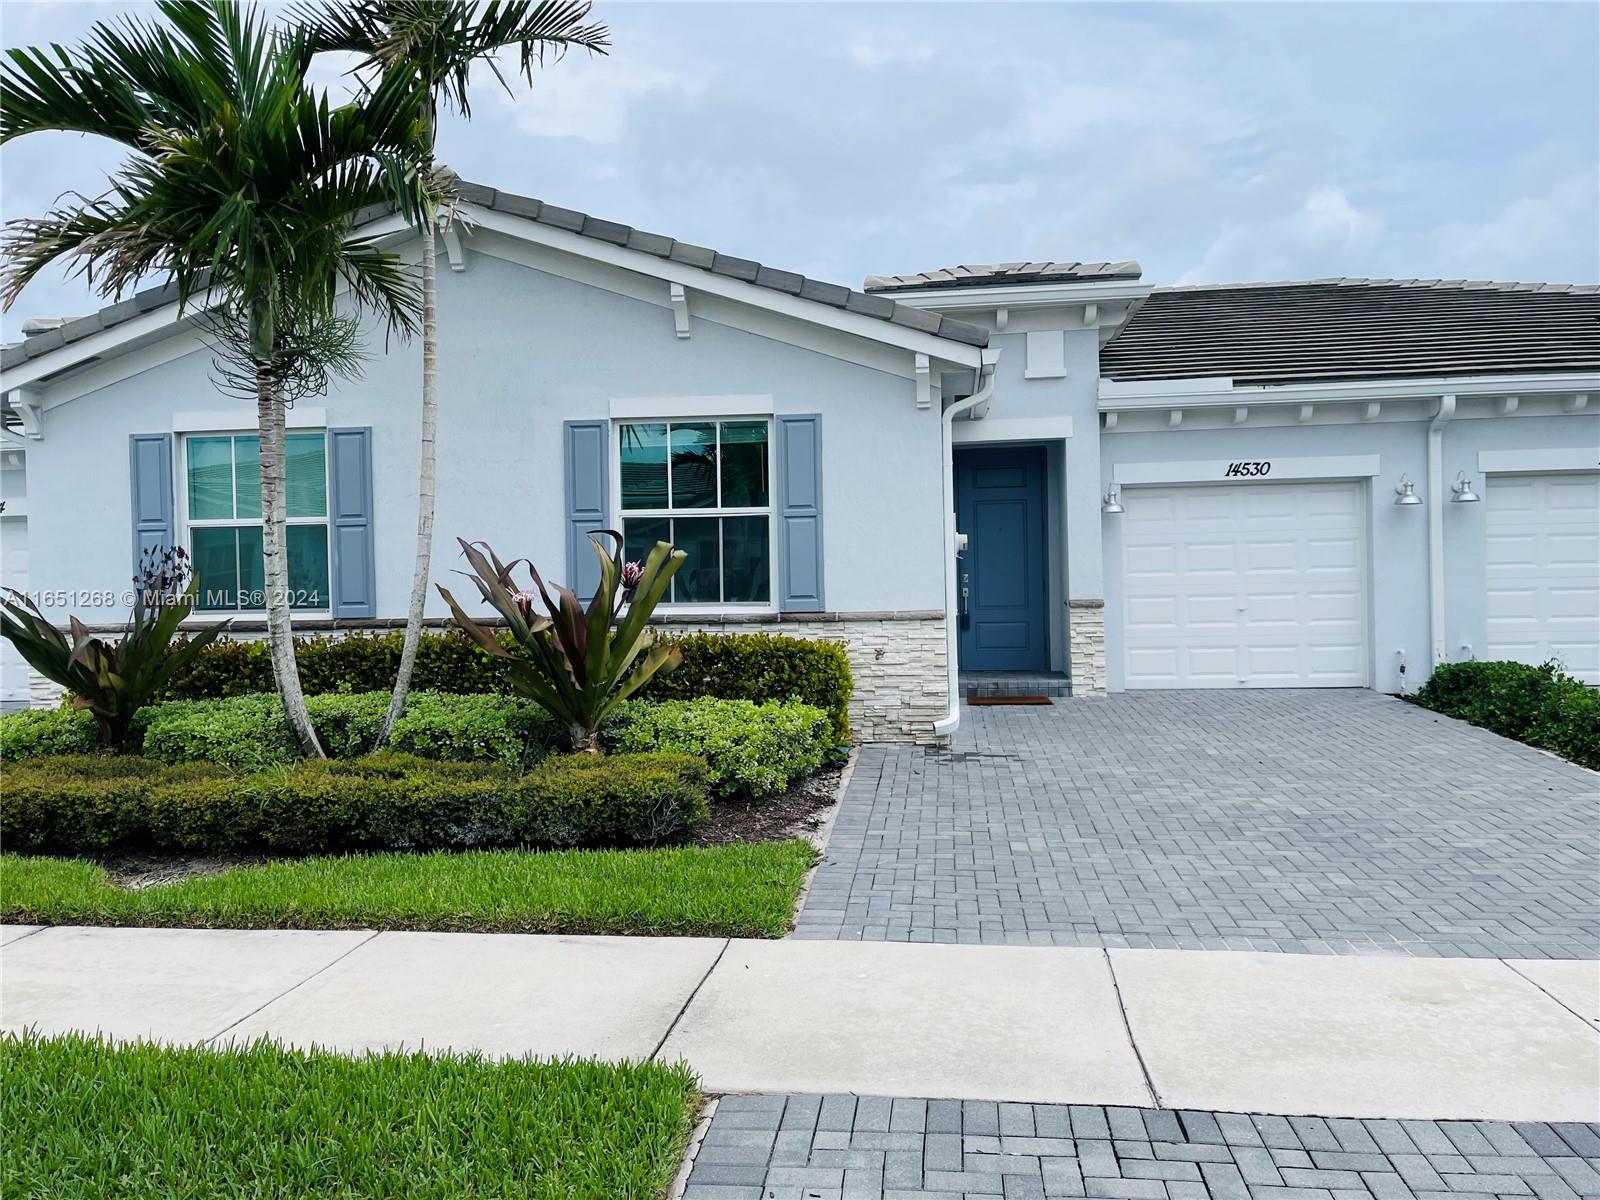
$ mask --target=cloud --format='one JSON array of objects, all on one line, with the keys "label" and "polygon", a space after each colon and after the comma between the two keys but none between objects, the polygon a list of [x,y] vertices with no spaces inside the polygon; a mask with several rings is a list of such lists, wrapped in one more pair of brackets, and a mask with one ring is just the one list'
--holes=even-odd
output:
[{"label": "cloud", "polygon": [[1600,170],[1592,169],[1549,181],[1543,189],[1517,197],[1483,221],[1450,221],[1438,230],[1435,253],[1443,274],[1455,277],[1514,279],[1533,277],[1552,282],[1590,282],[1600,279],[1600,227],[1596,211],[1600,188]]},{"label": "cloud", "polygon": [[615,144],[623,138],[632,115],[640,105],[658,103],[675,95],[692,96],[701,91],[701,82],[665,67],[641,61],[638,55],[600,57],[577,50],[540,70],[531,89],[517,83],[512,96],[499,92],[501,110],[508,111],[517,132],[539,138],[569,138],[597,144]]},{"label": "cloud", "polygon": [[[1230,220],[1205,249],[1199,260],[1175,281],[1181,283],[1276,280],[1298,276],[1357,275],[1365,273],[1352,265],[1367,255],[1383,233],[1382,219],[1353,205],[1342,188],[1327,184],[1311,188],[1296,204],[1273,213],[1273,201],[1246,203],[1240,207],[1253,211],[1251,220]],[[1259,191],[1268,181],[1262,177],[1253,186]]]}]

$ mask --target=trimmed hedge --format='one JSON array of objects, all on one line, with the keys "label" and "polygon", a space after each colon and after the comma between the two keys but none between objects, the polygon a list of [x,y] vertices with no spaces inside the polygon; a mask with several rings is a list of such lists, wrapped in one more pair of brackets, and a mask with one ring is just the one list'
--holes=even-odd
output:
[{"label": "trimmed hedge", "polygon": [[[418,693],[408,698],[407,710],[394,728],[390,748],[436,760],[496,763],[520,770],[547,756],[560,742],[558,725],[534,703],[507,696]],[[140,712],[143,755],[170,763],[205,761],[243,770],[293,762],[298,754],[277,696],[259,694],[212,701],[168,702]],[[307,697],[307,708],[325,750],[331,758],[352,758],[372,748],[390,703],[388,693],[374,692],[353,695],[333,693]]]},{"label": "trimmed hedge", "polygon": [[1423,706],[1549,751],[1593,769],[1600,770],[1600,692],[1563,673],[1553,661],[1536,667],[1510,661],[1476,661],[1440,665],[1414,697]]},{"label": "trimmed hedge", "polygon": [[[705,758],[715,795],[771,795],[818,768],[832,749],[831,721],[820,709],[794,702],[768,703],[703,698],[691,701],[627,702],[607,721],[601,735],[608,748],[630,753],[654,750]],[[495,764],[514,771],[526,770],[563,747],[564,732],[534,703],[509,696],[417,693],[396,728],[390,749],[437,761]],[[242,773],[295,763],[297,751],[276,695],[259,694],[207,701],[173,701],[140,710],[134,725],[135,742],[145,758],[167,764],[201,763]],[[93,720],[81,712],[59,709],[0,715],[0,762],[20,762],[51,754],[93,755],[99,750]],[[327,753],[335,760],[353,760],[371,748],[387,709],[387,693],[333,694],[307,697],[307,707]]]},{"label": "trimmed hedge", "polygon": [[831,723],[827,713],[813,706],[794,703],[753,704],[748,701],[702,699],[627,706],[624,720],[601,731],[607,745],[624,752],[694,753],[706,758],[711,789],[719,798],[742,794],[758,799],[783,792],[793,781],[819,770],[831,749]]},{"label": "trimmed hedge", "polygon": [[30,853],[100,853],[144,847],[191,853],[265,852],[296,855],[348,851],[651,845],[681,837],[708,812],[706,767],[698,758],[678,755],[566,756],[549,760],[521,776],[493,764],[442,763],[392,752],[346,761],[320,760],[235,777],[210,764],[167,765],[135,757],[60,757],[35,759],[9,767],[0,801],[0,829],[8,850]]},{"label": "trimmed hedge", "polygon": [[[640,699],[691,699],[701,697],[762,701],[794,699],[825,709],[832,719],[837,743],[849,742],[848,704],[854,686],[847,654],[840,643],[768,634],[687,634],[668,638],[682,650],[683,660],[677,670],[657,675],[639,695]],[[402,633],[392,633],[296,639],[296,656],[307,695],[391,690],[401,657]],[[274,691],[266,643],[221,639],[203,650],[189,670],[172,679],[164,700],[212,699]],[[450,694],[508,692],[503,665],[456,632],[422,634],[413,682],[414,689]]]}]

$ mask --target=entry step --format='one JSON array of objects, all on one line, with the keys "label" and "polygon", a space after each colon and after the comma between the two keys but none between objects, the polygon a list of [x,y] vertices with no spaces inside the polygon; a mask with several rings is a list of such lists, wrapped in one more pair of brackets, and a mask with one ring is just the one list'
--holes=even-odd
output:
[{"label": "entry step", "polygon": [[1065,697],[1071,694],[1070,680],[1064,673],[1044,672],[961,672],[959,676],[960,691],[963,697],[1020,696],[1042,695],[1052,697]]}]

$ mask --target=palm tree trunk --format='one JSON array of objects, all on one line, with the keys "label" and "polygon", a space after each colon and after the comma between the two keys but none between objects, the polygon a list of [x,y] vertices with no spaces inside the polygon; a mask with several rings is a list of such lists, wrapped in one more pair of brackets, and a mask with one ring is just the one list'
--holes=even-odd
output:
[{"label": "palm tree trunk", "polygon": [[417,534],[414,573],[400,662],[388,713],[377,740],[378,748],[387,744],[405,706],[418,651],[430,572],[435,510],[437,411],[438,407],[436,227],[432,218],[423,227],[422,289],[423,293],[422,335],[423,371],[421,413],[421,459],[419,477]]},{"label": "palm tree trunk", "polygon": [[271,369],[263,363],[257,367],[257,406],[268,643],[274,679],[288,723],[304,756],[312,758],[325,758],[306,708],[294,652],[286,555],[286,494],[285,413]]}]

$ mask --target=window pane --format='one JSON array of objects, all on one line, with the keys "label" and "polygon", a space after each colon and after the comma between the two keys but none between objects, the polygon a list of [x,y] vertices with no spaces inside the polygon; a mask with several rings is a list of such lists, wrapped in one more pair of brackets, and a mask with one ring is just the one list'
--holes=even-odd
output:
[{"label": "window pane", "polygon": [[197,608],[207,610],[238,608],[238,574],[236,529],[229,527],[202,527],[191,530],[191,552],[194,570],[200,580]]},{"label": "window pane", "polygon": [[724,422],[721,427],[721,472],[722,506],[727,507],[765,507],[769,501],[767,444],[768,427],[766,422]]},{"label": "window pane", "polygon": [[291,525],[287,531],[288,573],[291,607],[297,608],[324,609],[329,607],[329,567],[327,526],[319,525]]},{"label": "window pane", "polygon": [[323,433],[291,434],[286,437],[286,491],[287,517],[323,517],[327,515],[326,476],[326,439]]},{"label": "window pane", "polygon": [[724,598],[726,602],[767,603],[770,597],[769,518],[765,516],[723,518],[724,583]]},{"label": "window pane", "polygon": [[637,561],[642,564],[657,542],[671,540],[671,521],[666,518],[634,518],[624,521],[624,560],[628,562]]},{"label": "window pane", "polygon": [[259,440],[256,436],[234,438],[235,482],[237,510],[236,515],[241,518],[261,518]]},{"label": "window pane", "polygon": [[263,610],[266,606],[263,536],[262,526],[251,526],[238,528],[239,546],[239,558],[241,571],[239,605],[242,609]]},{"label": "window pane", "polygon": [[229,519],[233,517],[233,484],[232,439],[228,437],[196,437],[187,439],[188,504],[190,518],[196,520]]},{"label": "window pane", "polygon": [[686,552],[687,558],[674,577],[674,600],[679,603],[720,603],[720,564],[718,518],[707,518],[678,518],[673,521],[676,546]]},{"label": "window pane", "polygon": [[667,507],[667,427],[663,424],[623,424],[620,430],[621,464],[620,479],[622,508],[627,509],[661,509]]},{"label": "window pane", "polygon": [[716,426],[712,423],[674,424],[671,428],[671,448],[672,476],[671,503],[673,508],[710,508],[716,506],[717,478],[716,451]]}]

